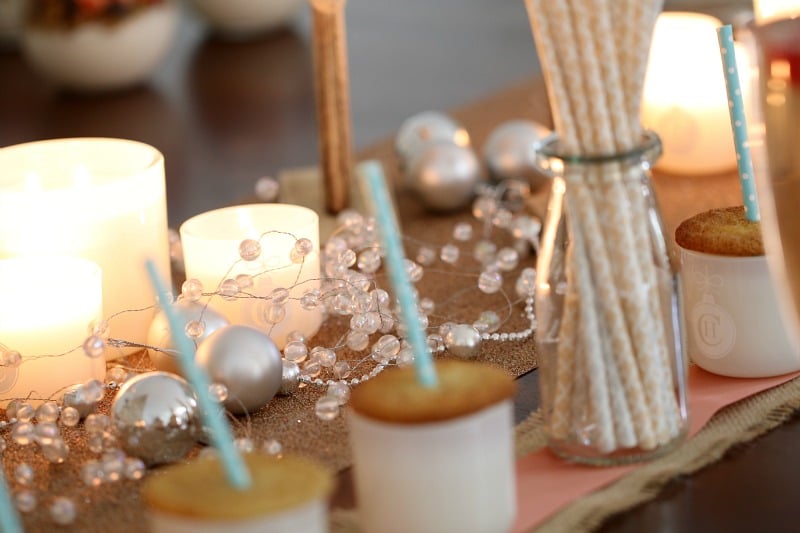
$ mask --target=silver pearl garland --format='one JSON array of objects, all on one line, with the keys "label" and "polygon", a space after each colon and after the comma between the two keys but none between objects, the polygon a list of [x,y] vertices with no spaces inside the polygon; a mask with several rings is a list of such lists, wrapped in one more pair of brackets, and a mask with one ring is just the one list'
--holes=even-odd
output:
[{"label": "silver pearl garland", "polygon": [[275,395],[281,387],[283,368],[281,354],[274,342],[265,334],[251,327],[240,325],[229,325],[217,330],[199,345],[196,354],[196,359],[199,366],[207,372],[211,381],[224,385],[227,389],[227,397],[224,403],[225,408],[236,415],[255,411],[268,403]]}]

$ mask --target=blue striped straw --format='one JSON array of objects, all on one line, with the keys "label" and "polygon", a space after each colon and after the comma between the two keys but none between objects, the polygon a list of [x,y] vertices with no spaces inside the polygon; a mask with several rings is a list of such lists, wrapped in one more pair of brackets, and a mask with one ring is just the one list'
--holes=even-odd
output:
[{"label": "blue striped straw", "polygon": [[748,142],[747,128],[739,76],[737,67],[732,29],[731,25],[726,25],[718,28],[717,33],[722,63],[725,76],[729,113],[733,134],[739,175],[746,217],[750,221],[756,222],[760,220],[760,214],[754,176],[754,170]]},{"label": "blue striped straw", "polygon": [[209,395],[209,384],[207,376],[195,363],[193,346],[184,334],[178,318],[172,307],[165,286],[161,280],[153,262],[149,259],[146,263],[148,274],[160,300],[161,306],[169,324],[173,339],[177,345],[179,359],[182,371],[195,391],[203,418],[204,423],[210,430],[210,439],[217,450],[229,483],[236,489],[243,490],[249,489],[252,483],[250,474],[241,456],[233,444],[233,436],[229,425],[221,413],[219,406]]},{"label": "blue striped straw", "polygon": [[404,254],[397,219],[387,190],[382,167],[378,161],[372,160],[358,164],[358,171],[367,184],[373,213],[376,218],[385,249],[387,269],[392,286],[401,309],[401,314],[406,327],[409,341],[414,353],[414,359],[417,378],[424,387],[432,388],[438,386],[438,378],[431,354],[421,327],[419,313],[405,268]]},{"label": "blue striped straw", "polygon": [[0,530],[4,533],[22,533],[23,529],[15,507],[11,499],[3,468],[0,468]]}]

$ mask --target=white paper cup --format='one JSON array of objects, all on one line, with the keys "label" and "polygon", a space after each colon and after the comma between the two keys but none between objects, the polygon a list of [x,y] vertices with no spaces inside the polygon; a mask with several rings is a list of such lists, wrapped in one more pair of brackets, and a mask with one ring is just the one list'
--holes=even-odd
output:
[{"label": "white paper cup", "polygon": [[688,354],[694,363],[709,372],[732,377],[767,377],[800,370],[800,351],[793,345],[783,323],[774,286],[770,277],[765,256],[741,257],[714,255],[680,248]]},{"label": "white paper cup", "polygon": [[143,493],[150,530],[157,533],[323,533],[328,531],[328,499],[333,483],[330,473],[313,463],[293,456],[284,456],[278,459],[267,455],[252,454],[245,457],[254,484],[248,491],[238,491],[226,483],[221,465],[214,459],[205,459],[170,467],[162,473],[153,473],[144,486]]},{"label": "white paper cup", "polygon": [[[513,384],[508,385],[509,394],[494,397],[498,401],[483,402],[498,383],[496,378],[479,378],[485,366],[474,363],[452,361],[438,366],[442,393],[424,393],[434,409],[419,408],[419,403],[409,400],[407,394],[416,394],[420,391],[406,386],[415,380],[412,369],[390,370],[360,387],[372,387],[381,398],[382,405],[368,413],[364,413],[364,399],[359,388],[354,391],[353,410],[349,417],[354,464],[354,475],[360,526],[363,531],[372,533],[413,532],[499,533],[511,529],[516,512],[512,406]],[[465,398],[477,408],[438,420],[424,421],[438,406],[445,410]],[[405,372],[410,379],[398,380],[388,374]],[[399,413],[410,415],[404,420],[384,420]],[[395,407],[386,408],[394,399],[400,400]],[[467,372],[478,379],[464,377],[465,367]]]}]

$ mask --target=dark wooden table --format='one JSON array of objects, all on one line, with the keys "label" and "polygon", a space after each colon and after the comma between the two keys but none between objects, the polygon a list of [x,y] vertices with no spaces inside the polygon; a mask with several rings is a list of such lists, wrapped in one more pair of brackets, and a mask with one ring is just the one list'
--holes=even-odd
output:
[{"label": "dark wooden table", "polygon": [[[112,94],[82,95],[60,93],[31,72],[17,51],[0,51],[0,146],[55,137],[104,136],[131,138],[157,146],[166,156],[169,221],[174,227],[196,213],[234,203],[252,194],[255,179],[289,167],[316,164],[317,151],[307,16],[303,15],[291,26],[247,42],[226,42],[209,37],[203,25],[189,15],[183,21],[179,38],[167,61],[146,86]],[[537,62],[522,2],[469,0],[405,1],[348,0],[348,16],[354,132],[358,147],[367,155],[385,151],[387,146],[368,148],[374,142],[392,135],[404,118],[423,110],[459,107],[502,88],[537,76]],[[604,531],[794,531],[799,514],[796,495],[800,493],[800,418],[796,417],[768,435],[730,452],[723,460],[693,476],[674,480],[656,499],[607,521]],[[736,201],[736,181],[731,175],[698,179],[656,175],[655,182],[668,226],[699,210]],[[492,98],[487,105],[462,107],[456,114],[468,126],[481,124],[472,134],[479,147],[493,121],[523,116],[548,121],[546,98],[539,82],[525,83]],[[533,372],[521,378],[516,416],[523,418],[535,408],[537,375]],[[348,489],[342,486],[341,501],[348,500]]]}]

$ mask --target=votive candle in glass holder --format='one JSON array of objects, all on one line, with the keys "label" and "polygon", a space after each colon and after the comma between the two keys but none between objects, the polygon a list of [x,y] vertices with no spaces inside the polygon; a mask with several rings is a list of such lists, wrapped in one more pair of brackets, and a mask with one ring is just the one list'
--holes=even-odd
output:
[{"label": "votive candle in glass holder", "polygon": [[[41,141],[0,148],[0,253],[0,258],[49,255],[76,255],[100,264],[103,275],[103,310],[109,318],[111,337],[142,344],[146,342],[148,329],[154,315],[155,295],[150,285],[144,266],[145,259],[153,259],[160,272],[169,272],[169,249],[163,155],[153,147],[136,141],[106,138],[73,138]],[[130,353],[134,350],[106,349],[106,358],[111,359]]]},{"label": "votive candle in glass holder", "polygon": [[322,308],[303,307],[301,300],[304,294],[320,287],[319,216],[313,211],[304,207],[285,204],[252,204],[219,209],[203,213],[184,222],[180,228],[186,274],[187,279],[197,279],[203,284],[203,293],[218,293],[204,298],[233,324],[249,325],[267,333],[280,349],[284,347],[288,333],[299,331],[309,338],[317,332],[322,322]]},{"label": "votive candle in glass holder", "polygon": [[389,369],[355,389],[351,398],[352,411],[349,416],[359,523],[362,530],[377,533],[421,531],[472,533],[496,533],[510,530],[516,514],[512,398],[516,390],[512,378],[500,369],[474,362],[444,361],[436,364],[439,386],[427,389],[418,382],[413,368]]},{"label": "votive candle in glass holder", "polygon": [[251,454],[243,457],[251,474],[252,486],[242,492],[227,483],[222,466],[216,458],[207,458],[169,467],[162,473],[153,475],[145,481],[142,494],[151,531],[155,533],[284,533],[292,532],[323,533],[328,531],[328,498],[333,487],[333,480],[330,472],[313,462],[291,455],[284,455],[279,458],[261,454]]},{"label": "votive candle in glass holder", "polygon": [[[0,260],[0,348],[4,353],[0,374],[0,405],[4,406],[12,399],[29,398],[34,405],[48,398],[56,399],[66,387],[93,379],[102,379],[106,370],[103,357],[91,358],[84,353],[83,347],[91,323],[102,318],[102,298],[101,273],[98,265],[88,260],[70,257],[38,257]],[[10,351],[20,355],[16,365],[12,360],[17,356],[9,356]]]}]

